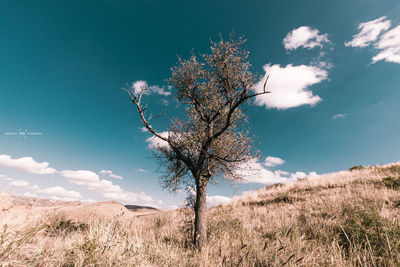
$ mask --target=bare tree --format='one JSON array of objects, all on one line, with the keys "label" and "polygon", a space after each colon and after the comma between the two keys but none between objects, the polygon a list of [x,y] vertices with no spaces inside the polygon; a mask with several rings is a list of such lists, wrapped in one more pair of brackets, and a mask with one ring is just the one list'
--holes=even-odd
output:
[{"label": "bare tree", "polygon": [[251,66],[248,60],[248,52],[242,48],[244,41],[243,37],[235,38],[231,35],[228,41],[211,42],[211,53],[198,58],[194,55],[188,60],[179,59],[178,65],[172,68],[172,75],[168,82],[176,88],[175,97],[185,107],[186,113],[185,119],[173,119],[166,135],[160,133],[153,129],[149,122],[152,117],[146,114],[147,107],[142,104],[142,97],[147,88],[142,88],[141,92],[135,92],[132,87],[125,88],[136,107],[143,124],[155,137],[165,141],[166,146],[159,146],[155,156],[161,166],[167,170],[162,178],[165,188],[174,191],[182,184],[195,185],[196,194],[195,213],[195,231],[193,241],[195,246],[200,249],[206,244],[206,191],[208,182],[216,182],[218,178],[223,178],[233,181],[241,178],[236,169],[239,165],[258,156],[252,145],[253,139],[249,134],[247,127],[247,117],[241,108],[249,99],[259,95],[269,93],[265,88],[265,80],[263,92],[256,92],[252,89],[259,77],[250,71]]}]

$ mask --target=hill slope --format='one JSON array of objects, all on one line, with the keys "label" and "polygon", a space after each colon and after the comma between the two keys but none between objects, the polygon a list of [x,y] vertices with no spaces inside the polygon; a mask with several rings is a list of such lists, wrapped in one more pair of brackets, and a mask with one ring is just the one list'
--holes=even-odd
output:
[{"label": "hill slope", "polygon": [[0,193],[0,229],[5,224],[10,226],[23,224],[26,220],[30,221],[42,219],[44,217],[61,217],[65,220],[69,220],[81,223],[89,223],[94,220],[112,220],[116,217],[121,220],[129,220],[137,216],[153,214],[159,212],[159,210],[155,208],[146,206],[130,205],[125,206],[116,201],[97,202],[95,203],[89,204],[77,201],[71,202],[47,199],[17,196],[11,196]]},{"label": "hill slope", "polygon": [[398,266],[400,262],[400,164],[391,164],[386,166],[369,167],[323,175],[311,180],[305,179],[289,185],[277,185],[252,192],[229,203],[208,210],[208,244],[201,253],[194,250],[191,245],[191,236],[193,229],[193,211],[183,209],[146,216],[129,218],[118,217],[99,219],[83,222],[77,222],[60,217],[36,218],[21,225],[11,225],[0,233],[0,262],[27,265],[85,266],[92,264],[103,266],[115,265],[120,266],[261,266],[357,266],[364,265],[375,266],[379,265]]}]

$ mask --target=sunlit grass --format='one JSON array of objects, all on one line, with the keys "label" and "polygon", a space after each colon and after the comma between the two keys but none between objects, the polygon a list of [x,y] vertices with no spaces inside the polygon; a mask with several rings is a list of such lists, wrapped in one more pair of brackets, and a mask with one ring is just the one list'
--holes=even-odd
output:
[{"label": "sunlit grass", "polygon": [[[400,164],[357,168],[347,171],[323,175],[313,179],[305,179],[293,184],[270,187],[251,192],[242,197],[235,198],[231,203],[208,209],[208,243],[204,250],[197,252],[190,243],[193,230],[193,211],[186,209],[182,209],[126,219],[118,214],[111,219],[98,218],[88,221],[73,221],[64,214],[46,213],[23,220],[5,220],[7,224],[0,221],[0,262],[6,266],[91,266],[261,266],[398,266],[400,262],[400,187],[398,186],[400,174]],[[7,197],[3,195],[0,199],[2,218],[8,214]]]}]

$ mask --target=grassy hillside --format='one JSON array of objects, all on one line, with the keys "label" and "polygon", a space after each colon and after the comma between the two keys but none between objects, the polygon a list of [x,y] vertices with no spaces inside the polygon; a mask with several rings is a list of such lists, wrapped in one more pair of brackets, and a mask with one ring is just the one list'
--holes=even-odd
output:
[{"label": "grassy hillside", "polygon": [[[90,265],[107,266],[281,266],[357,266],[361,265],[376,266],[400,266],[400,164],[392,164],[378,167],[354,168],[350,171],[328,174],[310,180],[306,179],[290,185],[277,185],[252,192],[225,205],[212,208],[208,212],[208,244],[201,254],[193,249],[191,243],[193,211],[183,209],[140,216],[126,216],[122,213],[107,218],[95,217],[89,220],[70,219],[67,213],[52,211],[43,212],[40,216],[28,216],[27,220],[5,224],[0,220],[0,261],[3,265],[18,266],[31,265],[44,266],[86,266]],[[10,216],[12,208],[7,202],[7,198],[3,196],[0,200],[3,204],[0,219]]]}]

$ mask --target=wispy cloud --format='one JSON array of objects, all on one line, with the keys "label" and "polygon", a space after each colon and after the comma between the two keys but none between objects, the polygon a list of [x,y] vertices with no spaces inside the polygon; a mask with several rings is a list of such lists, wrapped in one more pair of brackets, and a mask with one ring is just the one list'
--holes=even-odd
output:
[{"label": "wispy cloud", "polygon": [[159,87],[161,86],[155,85],[149,86],[147,82],[148,81],[138,80],[132,84],[132,88],[134,89],[135,94],[136,94],[140,93],[143,89],[147,89],[148,90],[144,91],[144,94],[157,94],[167,96],[171,94],[171,92],[167,91],[168,90],[163,87]]},{"label": "wispy cloud", "polygon": [[386,16],[384,16],[377,19],[359,24],[358,28],[360,32],[354,35],[353,34],[353,39],[351,41],[345,42],[345,46],[358,47],[365,47],[369,45],[373,42],[376,41],[381,32],[389,29],[391,25],[391,21],[390,20],[386,20]]},{"label": "wispy cloud", "polygon": [[[155,136],[153,136],[151,137],[146,139],[146,141],[148,144],[148,148],[152,150],[156,150],[160,147],[167,147],[169,146],[167,142]],[[166,131],[164,131],[159,134],[163,137],[168,137],[168,132]]]},{"label": "wispy cloud", "polygon": [[139,168],[136,170],[143,173],[147,173],[149,171],[144,169]]},{"label": "wispy cloud", "polygon": [[322,100],[318,95],[314,95],[310,87],[311,86],[320,83],[328,78],[328,74],[326,70],[315,66],[299,65],[296,66],[291,64],[283,67],[277,64],[273,65],[268,64],[264,65],[265,76],[255,85],[255,91],[260,93],[263,89],[264,83],[268,75],[269,77],[267,88],[271,93],[269,94],[257,96],[254,103],[259,106],[264,105],[269,108],[286,109],[306,105],[314,106]]},{"label": "wispy cloud", "polygon": [[400,64],[400,25],[397,26],[389,30],[391,26],[391,20],[386,19],[386,15],[377,19],[359,24],[358,29],[360,30],[359,33],[353,36],[353,41],[345,42],[345,46],[358,47],[365,47],[371,45],[379,52],[372,59],[372,63],[375,63],[379,61],[383,60],[387,62],[398,63]]},{"label": "wispy cloud", "polygon": [[284,164],[285,162],[284,160],[278,157],[268,156],[265,160],[265,166],[270,167],[271,167]]},{"label": "wispy cloud", "polygon": [[31,157],[25,157],[14,159],[10,157],[12,156],[2,154],[1,156],[0,154],[0,165],[6,167],[18,169],[29,173],[36,174],[52,174],[56,173],[56,169],[52,168],[49,168],[49,163],[47,162],[40,162],[42,163],[37,162]]},{"label": "wispy cloud", "polygon": [[207,196],[206,200],[206,204],[209,206],[214,206],[222,204],[225,204],[231,201],[232,199],[229,197],[222,196],[218,195],[213,195],[215,196]]},{"label": "wispy cloud", "polygon": [[112,178],[117,179],[118,179],[122,180],[123,178],[124,177],[114,174],[113,173],[111,170],[101,170],[100,173],[104,175],[106,175]]},{"label": "wispy cloud", "polygon": [[375,63],[378,61],[383,60],[387,62],[399,63],[400,65],[400,25],[383,34],[380,39],[374,46],[377,49],[381,50],[377,55],[372,58],[372,62]]},{"label": "wispy cloud", "polygon": [[327,34],[319,34],[319,31],[317,29],[313,29],[308,26],[302,26],[289,32],[283,40],[283,43],[286,50],[293,50],[302,47],[306,48],[311,49],[315,47],[323,47],[323,43],[327,43],[330,42]]},{"label": "wispy cloud", "polygon": [[331,120],[333,120],[341,118],[345,118],[349,115],[344,113],[340,113],[338,114],[334,114],[331,118]]}]

